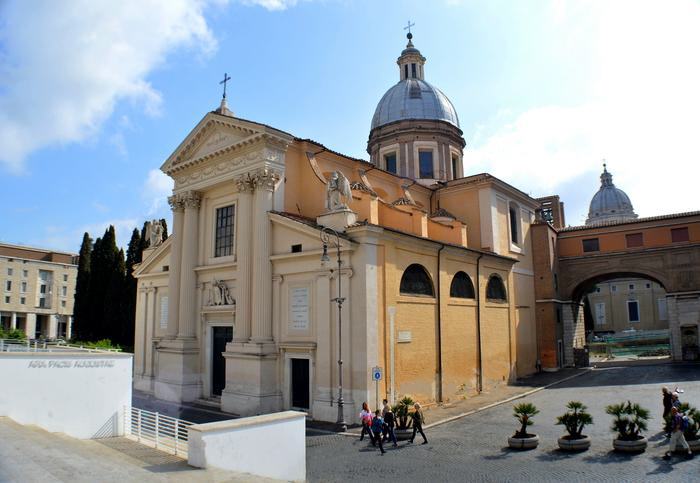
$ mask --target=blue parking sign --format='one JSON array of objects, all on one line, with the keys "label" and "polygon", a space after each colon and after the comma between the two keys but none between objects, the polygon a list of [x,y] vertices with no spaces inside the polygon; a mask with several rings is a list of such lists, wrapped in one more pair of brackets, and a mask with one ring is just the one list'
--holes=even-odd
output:
[{"label": "blue parking sign", "polygon": [[378,381],[382,379],[382,368],[380,367],[374,367],[372,370],[372,378],[374,381]]}]

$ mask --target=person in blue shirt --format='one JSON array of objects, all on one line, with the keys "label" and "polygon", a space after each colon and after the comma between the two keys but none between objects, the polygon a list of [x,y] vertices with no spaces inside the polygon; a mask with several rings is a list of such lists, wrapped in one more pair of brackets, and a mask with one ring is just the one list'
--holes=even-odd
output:
[{"label": "person in blue shirt", "polygon": [[386,453],[385,452],[382,441],[383,437],[384,420],[381,416],[380,410],[375,410],[375,416],[372,421],[373,444],[378,444],[382,454]]}]

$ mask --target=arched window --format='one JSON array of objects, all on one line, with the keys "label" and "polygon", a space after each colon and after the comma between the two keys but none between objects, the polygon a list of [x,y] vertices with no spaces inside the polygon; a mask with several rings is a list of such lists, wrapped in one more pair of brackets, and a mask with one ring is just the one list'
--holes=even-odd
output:
[{"label": "arched window", "polygon": [[451,283],[450,290],[450,297],[458,298],[475,299],[475,294],[474,287],[472,282],[468,275],[462,271],[458,271],[455,275]]},{"label": "arched window", "polygon": [[487,299],[497,301],[506,301],[506,290],[503,282],[500,276],[494,274],[489,277],[486,294]]},{"label": "arched window", "polygon": [[400,293],[406,295],[411,295],[434,296],[433,284],[430,277],[424,267],[418,264],[411,264],[403,273],[400,284]]}]

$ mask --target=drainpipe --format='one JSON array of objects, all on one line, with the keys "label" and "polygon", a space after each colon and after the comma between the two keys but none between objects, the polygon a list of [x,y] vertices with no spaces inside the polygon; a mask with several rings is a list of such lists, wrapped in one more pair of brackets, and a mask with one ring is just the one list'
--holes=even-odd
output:
[{"label": "drainpipe", "polygon": [[443,398],[443,379],[442,366],[441,317],[441,270],[441,252],[446,246],[442,243],[437,255],[437,301],[438,305],[437,320],[437,348],[438,356],[437,360],[438,370],[438,402],[442,402]]},{"label": "drainpipe", "polygon": [[476,299],[477,303],[476,320],[476,328],[477,350],[478,357],[477,358],[477,393],[481,393],[483,389],[482,362],[481,326],[481,302],[480,279],[480,261],[483,256],[481,253],[477,259],[476,286]]}]

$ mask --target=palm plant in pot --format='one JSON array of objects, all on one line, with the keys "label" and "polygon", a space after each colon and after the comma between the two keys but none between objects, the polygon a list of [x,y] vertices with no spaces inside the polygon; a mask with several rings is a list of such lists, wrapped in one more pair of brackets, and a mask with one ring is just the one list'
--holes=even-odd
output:
[{"label": "palm plant in pot", "polygon": [[408,395],[406,395],[399,400],[397,404],[393,406],[392,410],[395,416],[397,427],[396,425],[395,432],[397,440],[408,440],[412,434],[410,412],[416,402]]},{"label": "palm plant in pot", "polygon": [[628,401],[625,403],[614,404],[606,406],[606,413],[614,417],[611,430],[617,433],[617,437],[613,441],[613,446],[615,450],[623,452],[643,452],[647,446],[647,440],[641,433],[647,430],[647,422],[650,418],[650,413],[648,409],[643,408],[638,404]]},{"label": "palm plant in pot", "polygon": [[591,443],[590,437],[582,434],[584,427],[593,423],[593,418],[587,411],[587,407],[579,401],[570,401],[566,406],[568,411],[561,416],[557,417],[556,424],[564,426],[568,434],[559,438],[558,441],[559,446],[562,450],[573,451],[580,451],[588,449]]},{"label": "palm plant in pot", "polygon": [[514,411],[513,415],[520,423],[520,429],[516,431],[514,435],[508,439],[509,447],[516,449],[531,449],[536,448],[539,442],[539,437],[535,434],[531,434],[527,432],[527,428],[533,424],[532,417],[539,413],[539,410],[531,403],[521,403],[514,406]]}]

